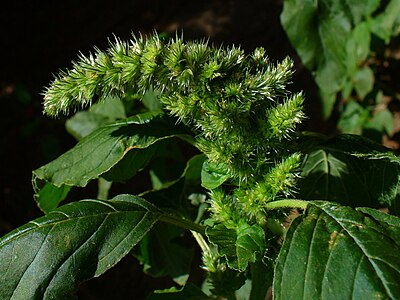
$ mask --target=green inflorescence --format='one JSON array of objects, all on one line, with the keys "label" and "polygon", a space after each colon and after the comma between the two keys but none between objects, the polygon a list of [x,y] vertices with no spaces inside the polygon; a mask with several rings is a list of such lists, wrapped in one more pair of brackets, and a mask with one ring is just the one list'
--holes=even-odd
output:
[{"label": "green inflorescence", "polygon": [[303,97],[301,93],[290,95],[285,87],[292,76],[293,62],[287,58],[280,63],[274,64],[269,61],[264,49],[259,48],[247,56],[239,47],[221,48],[212,47],[205,41],[184,43],[180,36],[165,42],[155,35],[149,38],[139,37],[127,42],[116,39],[108,51],[95,50],[94,54],[87,56],[81,55],[69,71],[61,72],[45,92],[44,111],[51,116],[89,106],[94,100],[101,101],[111,94],[121,96],[128,92],[145,93],[150,87],[161,91],[160,100],[166,110],[186,124],[192,127],[196,134],[197,147],[206,154],[208,160],[231,178],[229,188],[220,187],[210,192],[211,209],[215,220],[234,227],[241,219],[265,225],[267,203],[291,196],[295,188],[296,171],[300,162],[300,156],[296,151],[295,129],[304,117],[302,110]]}]

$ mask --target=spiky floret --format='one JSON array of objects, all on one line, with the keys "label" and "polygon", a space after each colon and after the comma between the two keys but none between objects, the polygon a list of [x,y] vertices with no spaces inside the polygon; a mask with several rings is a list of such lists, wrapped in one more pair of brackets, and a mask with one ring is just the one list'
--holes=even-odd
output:
[{"label": "spiky floret", "polygon": [[[69,71],[61,72],[46,91],[44,98],[44,112],[50,115],[56,115],[90,105],[94,99],[104,100],[110,94],[120,96],[128,92],[143,93],[151,87],[161,91],[160,101],[171,114],[193,127],[197,135],[197,145],[207,156],[209,161],[220,165],[232,178],[232,183],[239,183],[235,190],[221,196],[220,190],[211,194],[213,211],[219,221],[237,222],[237,215],[262,222],[263,203],[287,196],[293,188],[294,172],[297,168],[299,159],[297,154],[292,155],[295,149],[294,130],[304,117],[302,111],[303,97],[301,93],[290,96],[286,90],[286,86],[292,75],[292,61],[288,58],[277,64],[271,64],[263,49],[259,48],[247,56],[239,47],[223,48],[211,47],[206,41],[184,43],[180,37],[164,42],[155,35],[149,38],[138,37],[129,42],[124,42],[116,38],[108,51],[95,50],[93,54],[86,57],[81,55]],[[231,219],[226,213],[234,215]]]}]

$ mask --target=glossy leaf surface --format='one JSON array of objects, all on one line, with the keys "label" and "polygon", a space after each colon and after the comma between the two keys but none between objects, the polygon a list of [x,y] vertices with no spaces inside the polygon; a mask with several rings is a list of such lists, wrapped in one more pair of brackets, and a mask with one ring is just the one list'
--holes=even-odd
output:
[{"label": "glossy leaf surface", "polygon": [[216,188],[221,185],[231,177],[231,176],[224,171],[220,166],[214,163],[212,163],[207,160],[203,163],[203,167],[201,173],[201,182],[202,186],[208,189],[212,189]]},{"label": "glossy leaf surface", "polygon": [[85,186],[89,181],[98,177],[108,171],[122,159],[129,151],[146,148],[160,140],[170,137],[184,135],[185,133],[183,129],[169,122],[157,115],[148,113],[148,114],[137,115],[102,127],[97,129],[80,141],[75,147],[48,164],[34,171],[34,175],[38,178],[52,183],[57,186],[64,184],[74,186]]},{"label": "glossy leaf surface", "polygon": [[144,200],[134,196],[126,195],[120,195],[110,201],[90,200],[84,200],[65,205],[43,217],[30,222],[4,236],[0,241],[0,299],[61,299],[68,298],[80,282],[100,275],[113,266],[131,250],[153,226],[160,216],[159,210]]},{"label": "glossy leaf surface", "polygon": [[305,215],[296,218],[291,225],[285,239],[275,268],[274,289],[274,299],[384,299],[388,298],[396,299],[400,292],[400,219],[373,209],[361,209],[357,210],[327,202],[317,201],[310,204]]},{"label": "glossy leaf surface", "polygon": [[362,137],[349,135],[342,135],[332,139],[318,138],[307,140],[306,156],[303,162],[300,183],[300,197],[309,200],[329,200],[354,207],[361,206],[379,207],[383,206],[388,207],[396,214],[400,212],[400,159],[387,149]]}]

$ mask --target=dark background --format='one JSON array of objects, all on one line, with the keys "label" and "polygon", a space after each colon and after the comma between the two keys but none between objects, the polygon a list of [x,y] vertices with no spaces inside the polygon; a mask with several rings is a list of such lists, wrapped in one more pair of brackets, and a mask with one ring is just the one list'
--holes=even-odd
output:
[{"label": "dark background", "polygon": [[[108,39],[112,39],[114,34],[122,39],[131,39],[131,33],[150,33],[154,30],[172,35],[183,30],[185,40],[208,38],[217,45],[239,45],[248,52],[259,46],[264,47],[272,60],[280,60],[288,55],[295,59],[296,71],[291,88],[296,91],[304,90],[307,98],[306,111],[310,118],[305,126],[309,129],[324,131],[317,118],[319,105],[315,85],[310,75],[300,63],[280,24],[279,17],[282,7],[282,1],[276,0],[253,1],[203,0],[188,0],[164,1],[160,0],[122,1],[71,1],[3,1],[0,8],[1,57],[0,78],[0,102],[1,106],[0,131],[1,146],[0,151],[0,236],[21,225],[41,215],[34,202],[31,184],[31,172],[66,151],[75,144],[75,140],[64,131],[64,119],[53,119],[42,116],[42,92],[60,69],[69,68],[79,52],[87,54],[96,46],[102,49],[108,48]],[[78,295],[80,299],[141,299],[155,288],[166,288],[172,286],[168,279],[153,280],[141,274],[141,267],[130,255],[102,277],[83,284]],[[74,192],[70,197],[81,199],[91,191]]]}]

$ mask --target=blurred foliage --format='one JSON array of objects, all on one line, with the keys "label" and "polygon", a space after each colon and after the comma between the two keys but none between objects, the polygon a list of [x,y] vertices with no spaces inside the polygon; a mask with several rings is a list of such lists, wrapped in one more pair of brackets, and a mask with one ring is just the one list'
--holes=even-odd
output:
[{"label": "blurred foliage", "polygon": [[337,128],[344,133],[361,134],[382,143],[382,135],[393,136],[395,129],[392,105],[399,102],[400,89],[396,81],[399,74],[398,70],[399,62],[399,47],[398,38],[400,31],[400,1],[396,0],[386,1],[370,0],[364,1],[339,1],[327,0],[319,1],[285,0],[281,21],[292,44],[299,55],[303,63],[311,72],[319,88],[323,107],[322,111],[324,120],[331,117],[338,118]]}]

